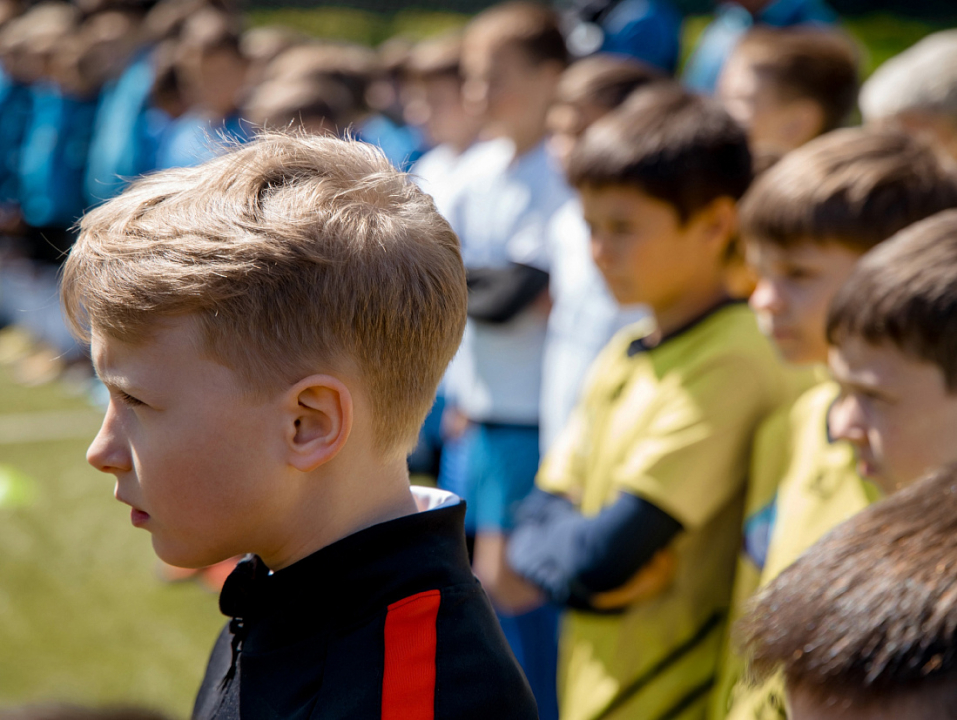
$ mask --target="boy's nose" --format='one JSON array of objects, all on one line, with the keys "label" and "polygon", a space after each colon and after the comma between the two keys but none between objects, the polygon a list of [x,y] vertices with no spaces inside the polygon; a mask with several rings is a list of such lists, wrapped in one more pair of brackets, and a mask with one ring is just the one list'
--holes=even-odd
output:
[{"label": "boy's nose", "polygon": [[781,311],[784,305],[783,298],[779,288],[772,282],[765,278],[759,278],[754,290],[749,300],[751,306],[756,312],[776,313]]},{"label": "boy's nose", "polygon": [[833,403],[828,413],[828,430],[831,438],[844,440],[856,445],[862,445],[866,440],[866,433],[861,422],[860,404],[850,397],[840,398]]},{"label": "boy's nose", "polygon": [[601,235],[593,232],[591,236],[590,243],[591,256],[596,266],[600,269],[610,266],[612,262],[610,247],[609,243],[605,241]]},{"label": "boy's nose", "polygon": [[114,411],[111,403],[100,429],[88,449],[86,457],[89,464],[102,472],[115,474],[132,470],[130,455],[125,443],[121,442],[121,438]]}]

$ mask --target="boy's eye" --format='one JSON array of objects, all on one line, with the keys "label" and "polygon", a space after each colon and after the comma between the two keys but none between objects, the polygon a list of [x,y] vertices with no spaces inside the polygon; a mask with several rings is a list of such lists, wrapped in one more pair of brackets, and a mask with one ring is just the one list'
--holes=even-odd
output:
[{"label": "boy's eye", "polygon": [[805,268],[797,267],[790,267],[785,270],[786,277],[791,280],[806,280],[814,277],[815,273]]},{"label": "boy's eye", "polygon": [[117,389],[116,393],[120,400],[125,404],[132,407],[142,406],[146,404],[142,402],[142,401],[122,391],[118,390]]}]

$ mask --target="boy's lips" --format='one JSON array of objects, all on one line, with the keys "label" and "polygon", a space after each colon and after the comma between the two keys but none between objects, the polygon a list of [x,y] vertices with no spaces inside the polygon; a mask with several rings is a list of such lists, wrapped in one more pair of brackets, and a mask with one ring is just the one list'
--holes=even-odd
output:
[{"label": "boy's lips", "polygon": [[140,527],[146,523],[150,519],[150,515],[146,512],[138,508],[134,505],[120,496],[119,497],[118,490],[114,492],[115,498],[122,503],[131,506],[131,522],[136,527]]},{"label": "boy's lips", "polygon": [[134,507],[131,510],[131,522],[134,527],[142,527],[150,518],[149,514]]}]

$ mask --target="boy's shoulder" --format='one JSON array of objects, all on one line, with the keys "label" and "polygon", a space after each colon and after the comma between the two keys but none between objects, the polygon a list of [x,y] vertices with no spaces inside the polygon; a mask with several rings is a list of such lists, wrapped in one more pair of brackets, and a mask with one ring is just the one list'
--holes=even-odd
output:
[{"label": "boy's shoulder", "polygon": [[790,452],[788,465],[782,476],[776,499],[775,521],[761,583],[768,582],[829,530],[880,498],[881,494],[877,487],[862,478],[856,470],[857,460],[853,445],[831,437],[828,426],[828,412],[840,393],[837,384],[832,381],[825,381],[808,390],[795,403],[788,418]]},{"label": "boy's shoulder", "polygon": [[489,601],[471,573],[464,538],[464,504],[449,493],[416,489],[420,512],[363,529],[272,575],[251,555],[228,577],[219,605],[232,619],[216,643],[193,713],[194,720],[277,717],[294,720],[313,718],[379,718],[415,710],[439,719],[498,717],[531,720],[537,716],[532,694],[502,634]]},{"label": "boy's shoulder", "polygon": [[701,374],[717,367],[734,365],[750,369],[752,383],[764,385],[776,402],[780,402],[787,385],[784,369],[768,339],[759,331],[754,314],[744,302],[730,301],[716,308],[662,339],[656,339],[653,319],[647,318],[626,327],[617,333],[596,361],[593,377],[612,377],[617,369],[630,375],[635,373],[648,374],[653,382],[663,388],[695,381]]}]

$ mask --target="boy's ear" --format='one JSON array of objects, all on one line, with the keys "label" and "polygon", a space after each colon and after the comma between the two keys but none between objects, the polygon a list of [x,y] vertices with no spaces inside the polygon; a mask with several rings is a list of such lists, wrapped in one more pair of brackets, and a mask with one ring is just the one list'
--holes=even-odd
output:
[{"label": "boy's ear", "polygon": [[303,472],[311,471],[334,458],[341,450],[351,434],[353,422],[353,399],[348,387],[338,379],[329,375],[313,375],[301,380],[288,391],[285,411],[286,423],[285,434],[290,465]]},{"label": "boy's ear", "polygon": [[726,253],[729,245],[738,232],[738,214],[736,201],[728,196],[722,196],[714,200],[696,214],[695,220],[699,228],[703,242],[717,253],[722,254]]}]

